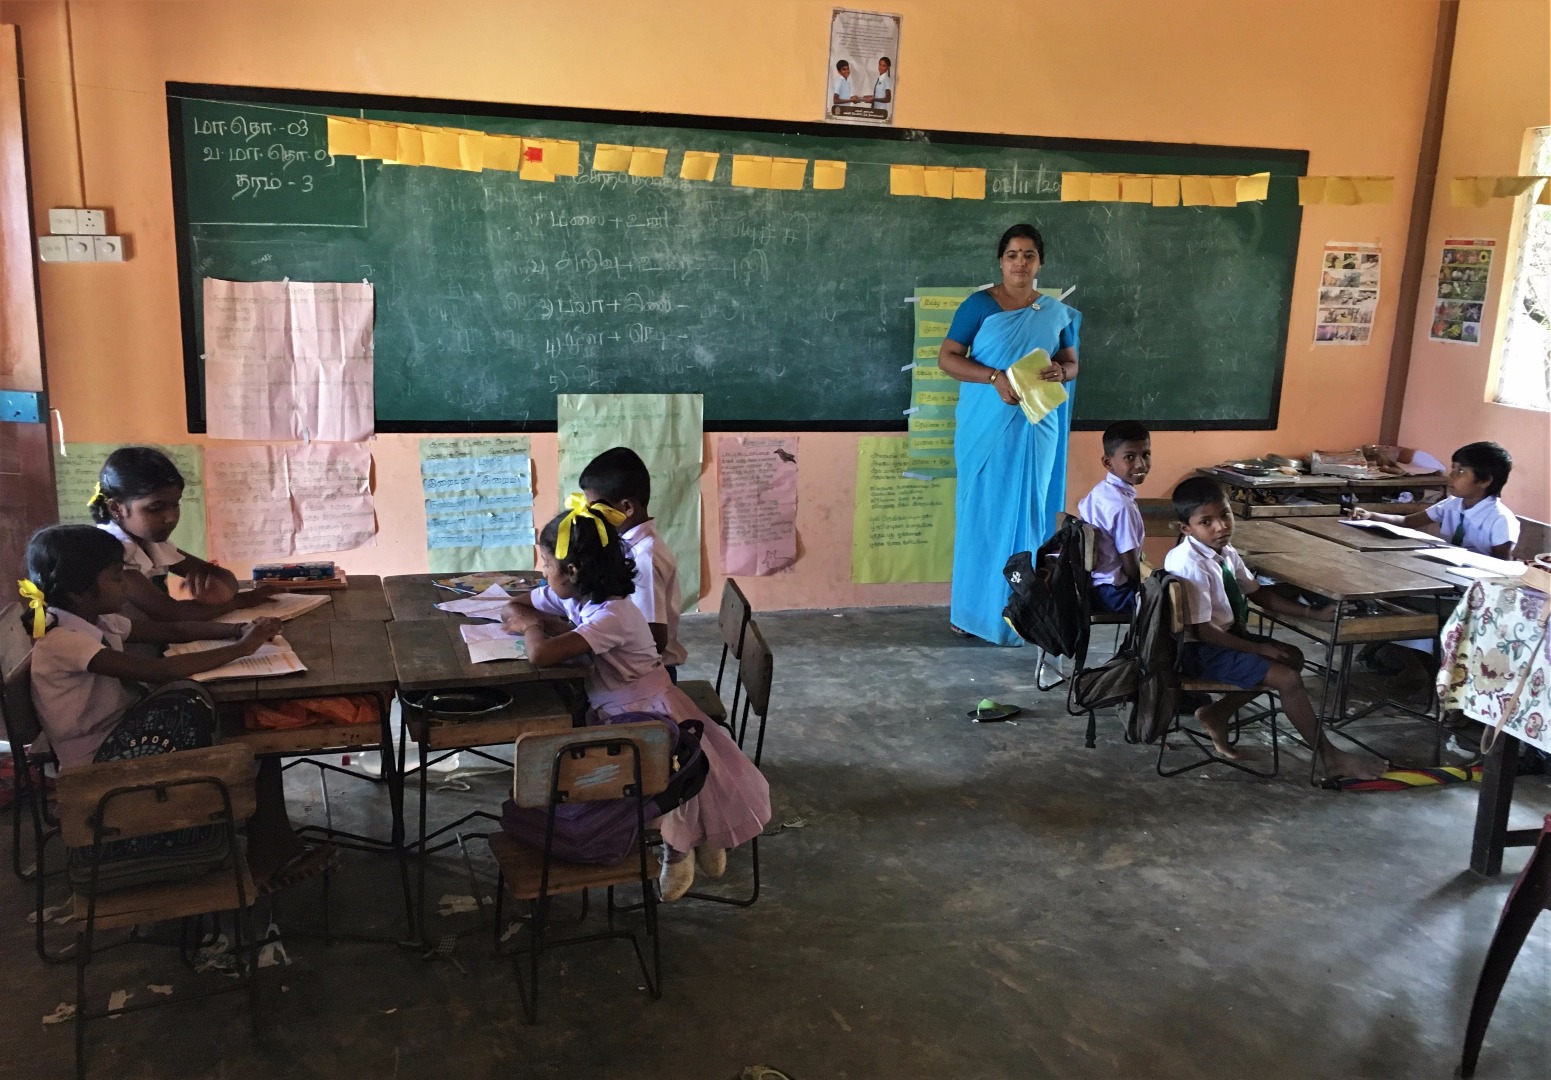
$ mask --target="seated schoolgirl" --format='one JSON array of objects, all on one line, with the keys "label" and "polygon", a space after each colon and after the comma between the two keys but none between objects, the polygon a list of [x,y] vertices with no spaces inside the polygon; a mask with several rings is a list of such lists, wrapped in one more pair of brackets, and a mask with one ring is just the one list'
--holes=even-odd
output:
[{"label": "seated schoolgirl", "polygon": [[655,822],[667,848],[661,871],[660,890],[664,900],[678,900],[692,887],[696,865],[711,878],[725,872],[727,850],[758,836],[770,818],[768,782],[723,728],[710,721],[670,680],[645,617],[629,598],[634,588],[634,564],[616,529],[624,515],[603,503],[588,504],[580,494],[568,499],[568,512],[550,521],[537,539],[546,584],[506,606],[505,629],[524,635],[528,660],[542,668],[590,657],[592,668],[585,685],[592,707],[606,716],[640,712],[665,716],[677,722],[700,719],[705,729],[700,743],[710,770],[701,792]]},{"label": "seated schoolgirl", "polygon": [[[22,617],[34,640],[31,656],[31,691],[39,721],[62,770],[89,764],[212,745],[216,707],[207,690],[187,677],[252,654],[281,629],[279,621],[267,618],[246,625],[215,622],[132,620],[121,614],[132,579],[121,543],[102,529],[84,525],[62,525],[42,529],[31,538],[26,556],[28,578],[19,585],[27,607]],[[257,784],[258,809],[248,824],[247,859],[258,889],[269,891],[325,870],[335,857],[330,847],[306,848],[292,831],[287,817],[278,760],[266,758],[261,763]],[[232,639],[231,645],[170,657],[128,655],[122,650],[125,642],[169,643]]]},{"label": "seated schoolgirl", "polygon": [[[174,463],[163,453],[151,447],[131,446],[115,450],[105,462],[88,508],[98,527],[121,542],[126,572],[126,598],[133,608],[148,618],[160,620],[206,619],[261,602],[278,589],[270,584],[239,593],[234,573],[179,549],[168,540],[180,520],[180,502],[186,482]],[[169,573],[184,579],[194,600],[177,601],[168,595],[166,579]]]}]

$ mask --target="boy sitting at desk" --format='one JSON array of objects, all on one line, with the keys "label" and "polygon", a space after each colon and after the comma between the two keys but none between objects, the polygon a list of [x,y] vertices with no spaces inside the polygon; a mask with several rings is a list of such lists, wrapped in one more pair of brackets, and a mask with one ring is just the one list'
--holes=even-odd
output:
[{"label": "boy sitting at desk", "polygon": [[1078,505],[1078,517],[1097,531],[1097,552],[1091,576],[1090,602],[1095,611],[1126,612],[1134,606],[1142,577],[1141,560],[1145,531],[1134,488],[1146,479],[1151,467],[1150,431],[1138,421],[1117,421],[1104,431],[1102,461],[1107,474]]},{"label": "boy sitting at desk", "polygon": [[582,472],[578,481],[588,504],[601,502],[625,515],[619,527],[622,539],[629,545],[634,560],[636,589],[629,598],[647,619],[659,655],[673,683],[678,683],[678,668],[687,658],[687,652],[677,638],[680,605],[676,558],[662,537],[658,535],[649,508],[652,479],[642,459],[628,447],[615,447],[596,456]]},{"label": "boy sitting at desk", "polygon": [[1195,717],[1212,740],[1217,755],[1231,759],[1238,756],[1229,741],[1231,717],[1254,697],[1253,689],[1263,684],[1277,691],[1283,711],[1309,746],[1316,747],[1325,775],[1371,779],[1383,774],[1386,765],[1372,758],[1338,751],[1322,734],[1302,679],[1303,655],[1295,646],[1247,633],[1248,595],[1269,612],[1331,621],[1335,607],[1310,608],[1261,586],[1230,543],[1235,521],[1222,488],[1211,478],[1197,476],[1184,480],[1174,489],[1172,500],[1183,538],[1166,556],[1164,568],[1181,579],[1184,589],[1186,640],[1180,650],[1180,668],[1189,675],[1241,688],[1196,711]]},{"label": "boy sitting at desk", "polygon": [[1500,559],[1511,559],[1520,531],[1519,520],[1499,499],[1511,471],[1512,458],[1505,448],[1495,442],[1484,441],[1466,444],[1454,453],[1448,477],[1448,497],[1413,514],[1384,514],[1361,509],[1353,510],[1353,517],[1435,532],[1455,546]]}]

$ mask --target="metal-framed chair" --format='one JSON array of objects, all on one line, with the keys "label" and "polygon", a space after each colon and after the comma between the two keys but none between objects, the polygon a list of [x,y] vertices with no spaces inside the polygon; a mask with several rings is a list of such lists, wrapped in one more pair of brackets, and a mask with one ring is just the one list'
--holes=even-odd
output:
[{"label": "metal-framed chair", "polygon": [[724,676],[727,672],[729,658],[741,665],[746,629],[752,617],[752,607],[735,580],[729,577],[725,580],[716,623],[723,643],[715,684],[704,680],[688,680],[680,683],[679,687],[703,713],[716,722],[726,725],[728,717],[737,713],[739,691],[737,672],[733,673],[733,697],[730,706],[724,705],[721,695]]},{"label": "metal-framed chair", "polygon": [[[671,732],[664,723],[644,722],[565,731],[525,734],[515,741],[513,800],[519,808],[548,808],[543,849],[531,847],[500,831],[489,836],[490,849],[498,867],[495,918],[498,949],[503,901],[506,896],[533,904],[528,944],[511,952],[514,974],[527,1022],[536,1023],[538,1000],[538,964],[544,950],[601,940],[621,939],[630,941],[653,999],[661,995],[660,939],[655,884],[659,855],[647,842],[646,801],[666,788],[670,776]],[[614,865],[587,865],[564,862],[554,857],[555,811],[564,803],[633,799],[637,817],[636,842],[624,859]],[[608,930],[555,941],[545,940],[553,897],[592,888],[608,890]],[[649,967],[634,930],[614,928],[614,887],[637,884],[642,891],[646,931],[651,941],[652,961]]]},{"label": "metal-framed chair", "polygon": [[[51,869],[48,858],[51,842],[58,839],[58,822],[50,801],[50,772],[57,762],[44,737],[31,697],[31,639],[20,623],[20,604],[12,603],[0,610],[0,676],[3,680],[3,691],[0,695],[0,715],[11,751],[14,771],[14,787],[11,807],[12,871],[20,881],[34,885],[35,948],[43,962],[68,963],[71,945],[54,951],[49,948],[46,917],[49,879],[59,877],[65,867],[62,855]],[[30,869],[23,863],[24,814],[30,828],[33,859]]]},{"label": "metal-framed chair", "polygon": [[[1237,743],[1243,728],[1253,723],[1263,721],[1270,726],[1272,755],[1270,771],[1257,769],[1242,761],[1224,757],[1217,753],[1209,735],[1188,725],[1183,717],[1176,714],[1160,738],[1156,770],[1160,776],[1175,776],[1210,764],[1223,764],[1260,778],[1273,778],[1279,771],[1279,734],[1277,720],[1279,706],[1275,688],[1262,684],[1248,692],[1267,698],[1266,707],[1246,715],[1243,706],[1231,723],[1231,742]],[[1181,692],[1204,694],[1242,693],[1245,689],[1235,685],[1178,674],[1175,687]],[[1169,583],[1170,632],[1178,639],[1186,629],[1184,612],[1186,607],[1182,584],[1175,579]],[[1171,735],[1183,736],[1200,755],[1194,760],[1166,769],[1164,763]]]},{"label": "metal-framed chair", "polygon": [[[751,714],[754,720],[754,750],[749,756],[757,768],[761,763],[768,715],[773,674],[773,657],[756,621],[749,620],[739,675],[743,690],[743,709],[741,717],[736,718],[734,736],[740,747],[747,751]],[[747,897],[732,897],[700,892],[689,892],[686,897],[740,907],[750,907],[757,901],[760,891],[760,867],[757,835],[749,843],[752,864],[753,888]]]},{"label": "metal-framed chair", "polygon": [[1474,1075],[1483,1041],[1498,1000],[1517,956],[1541,911],[1551,909],[1551,815],[1547,815],[1534,849],[1506,901],[1483,964],[1467,1022],[1459,1076],[1467,1079]]},{"label": "metal-framed chair", "polygon": [[[61,771],[56,786],[61,838],[86,864],[87,882],[74,898],[79,927],[73,960],[76,965],[76,1071],[79,1079],[85,1077],[85,1023],[142,1009],[240,989],[247,991],[257,1037],[259,1020],[255,964],[243,955],[257,949],[250,908],[257,896],[236,831],[237,822],[251,816],[255,809],[257,764],[249,748],[229,744],[133,759],[81,766]],[[119,1009],[87,1011],[86,973],[101,931],[194,917],[234,910],[234,944],[239,963],[239,981],[198,994],[181,994]],[[120,888],[103,888],[103,867],[113,870],[103,844],[203,826],[217,826],[224,839],[224,858],[219,865],[180,868],[176,876]]]}]

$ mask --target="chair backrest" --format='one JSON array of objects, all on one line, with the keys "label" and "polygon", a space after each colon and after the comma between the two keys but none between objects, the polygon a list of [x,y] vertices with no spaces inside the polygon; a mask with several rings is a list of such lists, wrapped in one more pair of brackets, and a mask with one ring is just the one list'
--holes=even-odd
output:
[{"label": "chair backrest", "polygon": [[1546,523],[1519,516],[1520,534],[1512,556],[1527,560],[1532,559],[1537,555],[1551,552],[1551,526]]},{"label": "chair backrest", "polygon": [[773,672],[773,657],[756,621],[751,620],[748,625],[741,674],[747,703],[762,720],[769,711],[769,698]]},{"label": "chair backrest", "polygon": [[564,802],[584,802],[623,798],[633,794],[636,760],[639,756],[642,797],[652,797],[667,788],[673,734],[665,722],[649,721],[589,728],[524,734],[515,741],[513,799],[520,808],[548,807],[552,784]]},{"label": "chair backrest", "polygon": [[0,695],[0,713],[3,717],[7,740],[15,753],[37,740],[41,730],[32,699],[30,682],[31,638],[21,621],[21,605],[13,602],[0,609],[0,677],[3,681],[3,691]]},{"label": "chair backrest", "polygon": [[1168,583],[1168,600],[1170,611],[1170,632],[1176,636],[1182,634],[1186,628],[1185,618],[1188,607],[1185,596],[1183,583],[1176,578]]},{"label": "chair backrest", "polygon": [[[88,847],[94,843],[94,830],[101,807],[104,840],[117,840],[207,825],[224,818],[223,785],[229,793],[234,820],[241,821],[253,815],[256,804],[255,781],[258,765],[249,747],[230,742],[216,746],[62,769],[56,781],[57,810],[62,840],[69,847]],[[103,799],[117,792],[103,805]]]},{"label": "chair backrest", "polygon": [[717,621],[725,649],[730,652],[733,658],[741,660],[745,641],[745,631],[752,616],[752,607],[735,580],[729,577],[725,579]]}]

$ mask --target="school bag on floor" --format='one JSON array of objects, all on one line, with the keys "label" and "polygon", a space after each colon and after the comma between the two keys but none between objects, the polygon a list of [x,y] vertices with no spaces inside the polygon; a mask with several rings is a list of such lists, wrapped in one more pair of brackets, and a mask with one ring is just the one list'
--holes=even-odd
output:
[{"label": "school bag on floor", "polygon": [[1073,708],[1089,712],[1129,702],[1132,706],[1126,723],[1127,742],[1155,743],[1170,729],[1178,704],[1177,676],[1179,644],[1172,630],[1171,582],[1178,579],[1167,571],[1158,570],[1142,582],[1138,607],[1132,627],[1117,653],[1106,663],[1076,673],[1073,686]]},{"label": "school bag on floor", "polygon": [[[563,804],[556,807],[551,852],[556,861],[593,865],[612,865],[624,859],[637,843],[637,818],[634,798]],[[604,718],[605,725],[653,721],[667,725],[673,732],[670,775],[666,789],[647,800],[643,815],[648,823],[683,804],[701,790],[709,773],[709,763],[700,745],[704,723],[695,719],[676,724],[672,719],[655,714],[632,712]],[[521,808],[508,798],[502,806],[501,827],[509,836],[538,851],[544,850],[550,809],[543,807]]]},{"label": "school bag on floor", "polygon": [[1071,518],[1033,555],[1026,551],[1013,554],[1002,571],[1012,591],[1003,613],[1005,620],[1024,640],[1043,649],[1048,656],[1076,658],[1080,662],[1086,655],[1090,628],[1089,575],[1085,565],[1083,525],[1077,518]]}]

